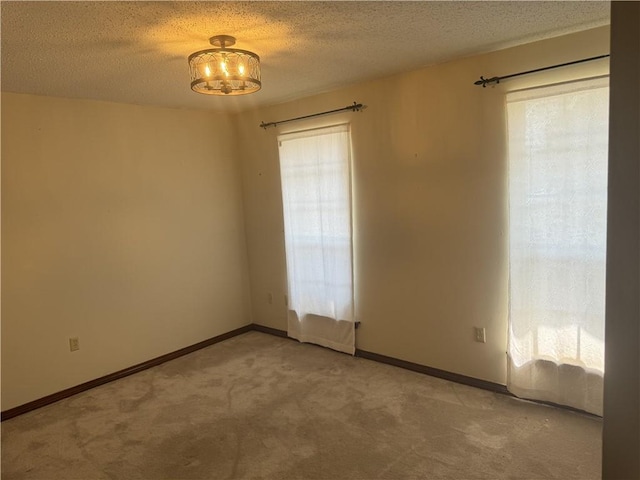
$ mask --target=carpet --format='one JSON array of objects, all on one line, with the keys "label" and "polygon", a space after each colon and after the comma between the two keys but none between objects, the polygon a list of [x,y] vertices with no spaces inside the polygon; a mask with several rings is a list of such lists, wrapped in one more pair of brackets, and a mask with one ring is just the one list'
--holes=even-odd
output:
[{"label": "carpet", "polygon": [[314,346],[257,332],[249,332],[145,371],[96,388],[2,423],[2,479],[86,479],[222,479],[241,478],[284,479],[600,479],[601,457],[601,420],[587,415],[528,402]]}]

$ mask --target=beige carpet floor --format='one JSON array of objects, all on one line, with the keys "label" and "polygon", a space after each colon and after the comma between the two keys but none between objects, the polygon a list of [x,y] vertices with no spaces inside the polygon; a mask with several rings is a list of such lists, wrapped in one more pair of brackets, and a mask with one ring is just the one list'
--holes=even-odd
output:
[{"label": "beige carpet floor", "polygon": [[256,332],[250,332],[140,373],[94,389],[2,423],[2,479],[216,479],[241,478],[292,479],[479,479],[520,478],[595,479],[600,477],[601,422],[595,418],[560,409],[538,405],[305,344]]}]

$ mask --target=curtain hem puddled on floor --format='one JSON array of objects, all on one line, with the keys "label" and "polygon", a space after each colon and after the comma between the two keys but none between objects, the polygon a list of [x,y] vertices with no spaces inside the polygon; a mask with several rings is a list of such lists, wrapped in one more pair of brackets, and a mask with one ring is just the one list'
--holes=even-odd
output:
[{"label": "curtain hem puddled on floor", "polygon": [[603,412],[603,376],[602,372],[575,365],[540,359],[528,362],[518,368],[510,358],[508,374],[508,390],[520,398],[550,402],[571,407],[601,416]]},{"label": "curtain hem puddled on floor", "polygon": [[300,321],[295,311],[289,311],[288,318],[288,336],[304,343],[312,343],[353,355],[355,354],[355,323],[351,321],[341,321],[315,315],[307,315]]}]

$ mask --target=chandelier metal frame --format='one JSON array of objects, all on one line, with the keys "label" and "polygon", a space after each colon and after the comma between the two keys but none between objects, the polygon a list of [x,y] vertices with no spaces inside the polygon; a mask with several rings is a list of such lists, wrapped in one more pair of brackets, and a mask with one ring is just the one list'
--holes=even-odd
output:
[{"label": "chandelier metal frame", "polygon": [[260,60],[259,56],[251,51],[233,48],[228,48],[236,43],[236,39],[228,35],[218,35],[210,38],[210,43],[216,48],[201,50],[193,53],[188,57],[191,79],[191,89],[198,93],[210,95],[241,95],[253,93],[259,90],[262,86],[261,79]]}]

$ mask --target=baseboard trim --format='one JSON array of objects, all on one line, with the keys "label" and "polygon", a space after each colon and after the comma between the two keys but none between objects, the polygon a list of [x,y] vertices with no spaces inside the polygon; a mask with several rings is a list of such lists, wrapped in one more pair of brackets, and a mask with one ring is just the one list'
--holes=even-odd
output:
[{"label": "baseboard trim", "polygon": [[355,356],[394,366],[450,381],[506,395],[513,396],[507,389],[505,385],[500,384],[463,375],[415,363],[367,351],[356,349]]},{"label": "baseboard trim", "polygon": [[[194,352],[201,349],[251,331],[256,331],[287,339],[295,340],[288,336],[286,331],[253,323],[242,327],[138,364],[130,367],[61,391],[4,411],[0,412],[0,421],[4,421],[94,388],[159,365],[166,362]],[[356,349],[355,356],[390,365],[466,385],[514,397],[516,397],[503,385],[411,362],[363,350]],[[597,418],[601,417],[575,408],[544,401],[526,400],[532,402],[573,411]]]},{"label": "baseboard trim", "polygon": [[231,338],[248,332],[254,330],[254,324],[247,325],[183,348],[124,369],[84,383],[38,399],[16,407],[1,412],[1,422],[45,406],[88,390],[156,366],[169,361]]},{"label": "baseboard trim", "polygon": [[253,330],[264,333],[284,338],[289,338],[295,340],[288,336],[286,331],[273,328],[253,323]]},{"label": "baseboard trim", "polygon": [[[504,385],[467,376],[399,359],[363,350],[356,349],[355,356],[394,366],[462,384],[506,395],[513,396]],[[280,337],[289,338],[286,331],[281,330],[256,324],[253,324],[254,330]]]},{"label": "baseboard trim", "polygon": [[[7,410],[0,412],[0,421],[4,421],[91,389],[159,365],[209,346],[251,331],[256,331],[283,338],[291,339],[285,331],[253,323],[155,358],[130,367],[78,385]],[[506,388],[506,386],[483,380],[430,367],[367,351],[356,349],[355,356],[398,367],[462,384],[507,395],[513,396]]]}]

